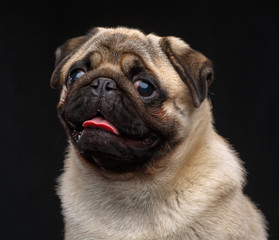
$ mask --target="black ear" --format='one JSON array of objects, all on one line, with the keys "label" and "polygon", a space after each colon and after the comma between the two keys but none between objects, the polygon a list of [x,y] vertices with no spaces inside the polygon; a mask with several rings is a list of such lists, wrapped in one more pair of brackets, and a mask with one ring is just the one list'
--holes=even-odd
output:
[{"label": "black ear", "polygon": [[212,62],[199,52],[194,50],[189,47],[186,43],[179,39],[174,37],[166,37],[162,38],[160,44],[162,49],[177,72],[182,80],[184,81],[187,86],[189,90],[195,107],[198,108],[203,101],[207,96],[209,86],[213,80],[214,76],[213,66]]}]

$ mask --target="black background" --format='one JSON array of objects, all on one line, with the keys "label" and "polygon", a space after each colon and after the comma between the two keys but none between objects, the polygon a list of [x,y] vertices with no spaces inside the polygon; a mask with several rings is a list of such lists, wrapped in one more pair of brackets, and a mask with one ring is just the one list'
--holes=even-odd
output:
[{"label": "black background", "polygon": [[278,9],[275,2],[265,1],[261,3],[254,1],[231,2],[227,1],[194,1],[188,2],[162,1],[158,4],[131,1],[126,3],[101,1],[97,3],[73,2],[33,2],[32,4],[22,1],[21,5],[14,2],[1,6],[0,23],[0,72],[1,82],[0,89],[1,163],[0,174],[1,192],[0,239],[63,239],[63,223],[58,199],[55,194],[56,179],[61,172],[66,141],[63,130],[58,121],[55,111],[59,96],[59,91],[50,89],[49,81],[54,65],[54,52],[57,47],[69,38],[81,35],[94,26],[125,26],[138,28],[147,33],[154,32],[160,35],[174,35],[182,38],[190,44],[192,48],[199,50],[212,60],[215,66],[215,81],[210,89],[210,97],[213,103],[213,109],[217,131],[232,143],[246,166],[248,183],[244,190],[257,204],[264,213],[269,223],[271,239],[279,239],[279,193],[277,169],[278,165],[279,132],[278,97],[279,84],[278,73],[279,60],[278,51],[279,38]]}]

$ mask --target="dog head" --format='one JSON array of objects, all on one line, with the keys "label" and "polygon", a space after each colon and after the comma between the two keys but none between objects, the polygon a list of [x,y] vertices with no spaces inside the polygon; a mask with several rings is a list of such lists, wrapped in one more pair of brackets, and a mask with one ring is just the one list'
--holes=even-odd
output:
[{"label": "dog head", "polygon": [[56,67],[52,75],[51,84],[52,88],[61,88],[61,97],[57,108],[59,117],[73,146],[81,160],[86,162],[99,171],[117,174],[132,172],[142,172],[157,168],[164,167],[162,160],[186,137],[190,127],[191,114],[199,109],[201,105],[207,97],[208,87],[213,79],[213,71],[211,62],[200,53],[192,49],[183,41],[174,37],[159,37],[153,34],[146,35],[137,30],[125,28],[95,28],[84,36],[71,39],[56,50]]}]

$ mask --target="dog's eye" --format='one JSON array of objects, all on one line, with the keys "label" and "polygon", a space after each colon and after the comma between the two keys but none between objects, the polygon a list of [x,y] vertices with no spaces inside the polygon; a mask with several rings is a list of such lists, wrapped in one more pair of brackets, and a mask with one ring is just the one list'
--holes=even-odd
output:
[{"label": "dog's eye", "polygon": [[153,95],[154,91],[154,87],[149,83],[145,81],[141,80],[137,80],[134,84],[135,88],[136,88],[140,95],[140,96],[145,97],[149,97]]},{"label": "dog's eye", "polygon": [[84,75],[85,72],[81,70],[73,70],[69,75],[69,82],[70,80],[72,84],[73,83],[79,78],[83,75]]}]

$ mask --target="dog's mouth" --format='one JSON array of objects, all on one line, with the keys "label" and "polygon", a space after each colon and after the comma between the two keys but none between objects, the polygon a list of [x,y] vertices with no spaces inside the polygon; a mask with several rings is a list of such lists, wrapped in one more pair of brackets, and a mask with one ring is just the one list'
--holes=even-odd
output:
[{"label": "dog's mouth", "polygon": [[97,115],[99,116],[96,116],[90,120],[85,121],[82,126],[86,128],[97,128],[102,129],[108,131],[117,135],[119,135],[119,132],[115,126],[111,123],[105,119],[101,115]]},{"label": "dog's mouth", "polygon": [[67,124],[72,133],[72,137],[76,143],[79,143],[83,137],[89,137],[94,134],[99,136],[103,135],[103,137],[116,139],[118,141],[119,145],[134,148],[143,150],[146,148],[154,147],[160,138],[159,134],[155,133],[150,130],[142,135],[138,134],[129,134],[119,131],[112,123],[106,120],[100,113],[91,119],[84,121],[82,125],[74,124],[67,120]]},{"label": "dog's mouth", "polygon": [[90,119],[86,120],[81,124],[74,124],[70,121],[66,121],[71,134],[72,139],[80,154],[87,160],[110,171],[121,172],[130,171],[143,166],[149,161],[155,148],[160,144],[161,138],[160,134],[149,129],[141,133],[137,132],[133,133],[119,129],[102,115],[98,114]]}]

